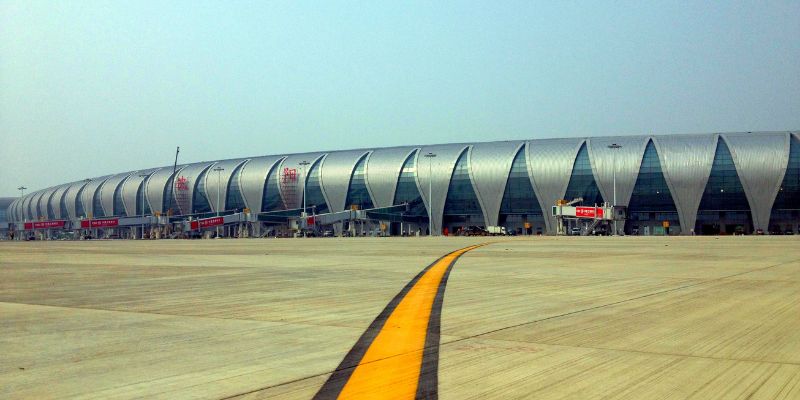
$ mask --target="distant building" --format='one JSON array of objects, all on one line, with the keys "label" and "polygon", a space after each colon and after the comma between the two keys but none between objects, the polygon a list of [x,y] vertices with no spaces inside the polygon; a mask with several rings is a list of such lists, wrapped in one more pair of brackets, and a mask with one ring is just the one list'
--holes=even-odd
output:
[{"label": "distant building", "polygon": [[249,210],[248,228],[258,232],[281,223],[280,218],[302,208],[303,193],[314,214],[328,214],[350,209],[373,210],[368,215],[391,234],[425,232],[429,227],[428,215],[430,209],[435,233],[473,226],[504,226],[510,231],[529,233],[554,233],[556,221],[549,210],[558,200],[582,197],[587,205],[613,201],[616,175],[616,205],[627,206],[628,219],[624,228],[628,234],[663,234],[667,225],[671,234],[710,234],[763,231],[797,232],[800,221],[800,137],[797,132],[735,133],[571,138],[395,147],[267,156],[179,165],[174,175],[172,166],[120,173],[65,184],[29,193],[12,203],[8,212],[12,222],[150,215],[172,209],[176,216],[198,218],[218,213],[227,214]]}]

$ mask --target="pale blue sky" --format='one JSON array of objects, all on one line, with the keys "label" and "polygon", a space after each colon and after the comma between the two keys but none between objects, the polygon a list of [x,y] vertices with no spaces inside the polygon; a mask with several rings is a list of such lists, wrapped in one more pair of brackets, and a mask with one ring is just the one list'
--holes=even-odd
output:
[{"label": "pale blue sky", "polygon": [[181,162],[305,151],[450,142],[576,136],[800,129],[800,1],[771,2],[643,1],[630,2],[492,1],[481,2],[395,1],[178,2],[0,1],[0,196],[15,195],[21,183],[32,190],[73,180],[147,167],[171,164],[175,146],[181,146]]}]

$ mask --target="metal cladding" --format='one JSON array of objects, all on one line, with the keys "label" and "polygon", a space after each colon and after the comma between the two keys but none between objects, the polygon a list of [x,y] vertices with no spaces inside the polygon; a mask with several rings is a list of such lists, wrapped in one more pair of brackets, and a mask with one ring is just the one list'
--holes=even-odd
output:
[{"label": "metal cladding", "polygon": [[376,207],[388,207],[393,205],[397,184],[401,171],[402,166],[404,162],[412,152],[418,149],[414,147],[395,147],[389,148],[376,149],[370,155],[366,164],[366,179],[369,190]]},{"label": "metal cladding", "polygon": [[[164,196],[169,182],[173,175],[173,166],[169,167],[164,167],[155,172],[147,179],[145,187],[145,195],[152,212],[165,213]],[[185,166],[186,165],[178,165],[175,171],[176,175],[180,173]]]},{"label": "metal cladding", "polygon": [[101,177],[92,179],[85,187],[81,194],[81,199],[84,209],[85,216],[90,217],[88,216],[94,217],[101,214],[94,210],[94,199],[104,184],[112,176]]},{"label": "metal cladding", "polygon": [[67,189],[69,188],[69,184],[58,186],[54,193],[54,194],[49,201],[50,202],[49,206],[52,208],[55,219],[60,219],[67,218],[67,216],[61,214],[61,202]]},{"label": "metal cladding", "polygon": [[65,203],[69,219],[77,219],[78,217],[76,208],[78,195],[83,187],[88,183],[84,181],[79,181],[73,183],[67,190],[65,194]]},{"label": "metal cladding", "polygon": [[264,157],[259,157],[251,159],[247,164],[242,167],[240,174],[241,191],[246,207],[255,212],[260,212],[262,205],[264,188],[269,171],[279,162],[282,160],[283,156],[268,156]]},{"label": "metal cladding", "polygon": [[[632,136],[622,136],[620,137],[613,137],[591,138],[587,140],[587,145],[593,173],[602,196],[608,201],[612,201],[614,197],[614,171],[616,171],[616,204],[628,206],[638,175],[641,163],[649,138],[645,136],[640,137]],[[615,150],[608,147],[613,144],[621,146]]]},{"label": "metal cladding", "polygon": [[721,135],[728,146],[751,209],[754,228],[767,230],[772,207],[781,185],[788,164],[790,139],[789,135],[778,133],[767,133],[756,136],[745,133],[731,133]]},{"label": "metal cladding", "polygon": [[693,229],[696,221],[698,208],[710,174],[718,138],[717,134],[709,135],[680,135],[658,136],[654,137],[653,141],[659,156],[664,176],[678,211],[681,226]]},{"label": "metal cladding", "polygon": [[526,148],[528,152],[526,155],[531,182],[545,216],[545,224],[549,232],[554,232],[556,220],[549,211],[556,201],[562,199],[567,189],[574,163],[580,148],[586,141],[582,138],[572,138],[568,139],[551,139],[528,141]]},{"label": "metal cladding", "polygon": [[[247,159],[235,159],[222,161],[215,164],[210,168],[205,176],[205,190],[213,212],[221,211],[218,202],[224,205],[227,195],[228,183],[236,169],[240,165],[248,161]],[[222,171],[215,171],[216,168],[222,168]]]},{"label": "metal cladding", "polygon": [[104,211],[104,215],[110,216],[114,214],[116,210],[114,210],[114,195],[117,189],[132,173],[130,172],[119,174],[117,174],[109,178],[103,185],[99,193],[101,205]]},{"label": "metal cladding", "polygon": [[[154,169],[143,170],[132,173],[130,177],[123,182],[123,186],[121,190],[122,194],[122,198],[126,216],[132,216],[137,215],[137,209],[136,205],[141,201],[139,190],[143,183],[145,184],[150,175],[158,171],[161,168],[156,168]],[[146,177],[141,175],[147,175]]]},{"label": "metal cladding", "polygon": [[[441,231],[444,208],[450,181],[454,167],[460,155],[468,148],[469,144],[454,144],[450,145],[423,146],[416,156],[417,182],[418,188],[425,204],[427,210],[431,210],[433,226],[432,232]],[[436,157],[424,157],[430,153],[434,153]],[[432,185],[433,192],[432,197],[430,191]]]},{"label": "metal cladding", "polygon": [[[308,175],[310,169],[318,160],[326,155],[325,153],[303,153],[288,156],[283,160],[279,168],[278,174],[280,193],[286,209],[296,209],[302,207],[302,198],[304,190],[305,175]],[[290,182],[283,172],[283,170],[296,170],[296,181]],[[304,161],[310,163],[304,167],[299,164]],[[286,190],[290,188],[293,189],[295,193],[290,193]]]},{"label": "metal cladding", "polygon": [[344,210],[347,195],[352,174],[356,164],[363,156],[368,156],[368,152],[364,150],[354,150],[329,153],[322,164],[320,170],[320,179],[323,192],[327,201],[328,207],[334,212],[339,212]]},{"label": "metal cladding", "polygon": [[[178,173],[178,177],[186,178],[185,201],[178,201],[178,197],[174,190],[172,191],[176,207],[178,208],[181,214],[191,214],[194,205],[192,204],[194,191],[197,181],[204,171],[206,171],[214,162],[202,162],[188,165]],[[173,190],[178,187],[174,184],[173,184]]]},{"label": "metal cladding", "polygon": [[[749,204],[753,229],[767,229],[773,204],[786,171],[792,135],[800,139],[798,132],[743,133],[575,138],[414,146],[268,156],[245,159],[202,162],[179,167],[179,175],[188,179],[189,196],[191,200],[199,178],[203,177],[210,205],[215,212],[222,207],[232,180],[237,178],[245,206],[257,213],[261,211],[264,191],[270,171],[276,174],[280,196],[287,209],[301,208],[304,181],[312,166],[317,165],[322,192],[331,211],[344,210],[348,191],[356,165],[364,158],[364,180],[375,207],[387,207],[393,205],[401,169],[408,158],[412,156],[416,185],[427,208],[432,211],[434,234],[441,232],[445,205],[456,161],[465,151],[470,180],[481,208],[474,221],[483,220],[484,225],[496,225],[511,166],[516,155],[524,151],[529,178],[543,212],[548,232],[555,232],[555,219],[548,210],[565,195],[579,150],[586,145],[594,178],[604,199],[613,201],[614,174],[616,170],[617,205],[629,205],[648,141],[653,141],[664,178],[674,200],[682,233],[687,235],[695,226],[700,202],[709,179],[717,145],[720,139],[726,143]],[[173,170],[171,166],[106,176],[87,181],[82,180],[28,193],[10,204],[7,215],[16,222],[41,218],[77,219],[85,215],[101,215],[94,207],[97,194],[105,215],[136,215],[140,197],[139,188],[145,180],[145,193],[151,212],[165,212],[163,201]],[[115,210],[114,193],[121,191],[124,210]],[[82,215],[77,215],[79,193],[83,210]],[[614,143],[622,146],[614,151],[607,147]],[[213,168],[223,167],[219,179]],[[428,152],[436,153],[436,157],[425,159]],[[179,212],[191,212],[183,204]],[[304,167],[299,164],[303,161],[310,163]]]},{"label": "metal cladding", "polygon": [[498,222],[500,208],[505,190],[507,179],[497,179],[503,176],[508,177],[514,157],[524,144],[524,141],[509,141],[507,142],[500,142],[478,143],[472,146],[469,157],[471,177],[476,195],[483,211],[485,221],[487,225],[496,226]]}]

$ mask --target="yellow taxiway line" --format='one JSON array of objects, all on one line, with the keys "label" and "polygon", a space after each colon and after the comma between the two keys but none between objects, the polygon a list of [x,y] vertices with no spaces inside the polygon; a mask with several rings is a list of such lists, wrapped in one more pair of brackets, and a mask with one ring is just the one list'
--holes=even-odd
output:
[{"label": "yellow taxiway line", "polygon": [[437,375],[440,314],[447,277],[455,261],[463,254],[486,244],[468,247],[449,253],[426,268],[401,291],[368,328],[334,373],[316,395],[314,399],[399,399],[436,398],[438,381]]}]

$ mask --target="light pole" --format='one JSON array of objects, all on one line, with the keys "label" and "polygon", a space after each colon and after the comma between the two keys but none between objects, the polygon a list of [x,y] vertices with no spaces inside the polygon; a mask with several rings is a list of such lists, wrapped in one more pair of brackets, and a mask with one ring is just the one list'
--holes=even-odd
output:
[{"label": "light pole", "polygon": [[[306,174],[306,168],[310,163],[304,160],[298,164],[301,166],[302,176],[303,181],[302,184],[302,197],[303,209],[301,213],[303,220],[301,226],[305,226],[307,221],[306,208],[306,181],[307,183]],[[305,236],[305,229],[302,234]]]},{"label": "light pole", "polygon": [[[87,219],[88,223],[88,231],[91,236],[92,232],[92,228],[91,223],[93,211],[92,213],[87,213],[86,210],[86,204],[84,204],[83,207],[84,215]],[[85,187],[93,180],[88,178],[84,180],[84,189],[85,191]],[[91,200],[92,208],[93,206],[93,199],[94,195],[90,196]]]},{"label": "light pole", "polygon": [[433,199],[432,192],[432,160],[436,157],[436,153],[428,152],[425,156],[429,161],[429,203],[428,207],[429,225],[429,236],[433,236],[434,232],[434,226],[432,216],[432,203]]},{"label": "light pole", "polygon": [[[24,191],[28,188],[24,186],[21,186],[17,188],[19,189],[21,193],[20,198],[20,202],[22,202],[22,200],[24,197]],[[24,223],[25,219],[24,210],[22,213],[23,218],[22,219]]]},{"label": "light pole", "polygon": [[614,236],[618,235],[617,224],[617,220],[614,211],[617,204],[616,193],[616,154],[618,149],[622,147],[622,146],[615,143],[612,144],[607,147],[612,150],[613,154],[613,199],[612,216],[614,219]]},{"label": "light pole", "polygon": [[[221,172],[225,169],[218,166],[212,170],[216,171],[218,175],[217,196],[217,202],[216,206],[217,210],[217,216],[220,216],[221,201],[220,197],[221,191]],[[220,233],[219,224],[217,227],[217,238],[221,237],[220,236]]]},{"label": "light pole", "polygon": [[150,175],[146,174],[139,174],[138,176],[142,178],[141,189],[141,200],[140,204],[141,208],[141,216],[142,220],[141,229],[141,239],[144,239],[145,227],[144,220],[145,214],[145,210],[144,206],[145,202],[145,191],[146,187],[145,186],[146,178]]}]

